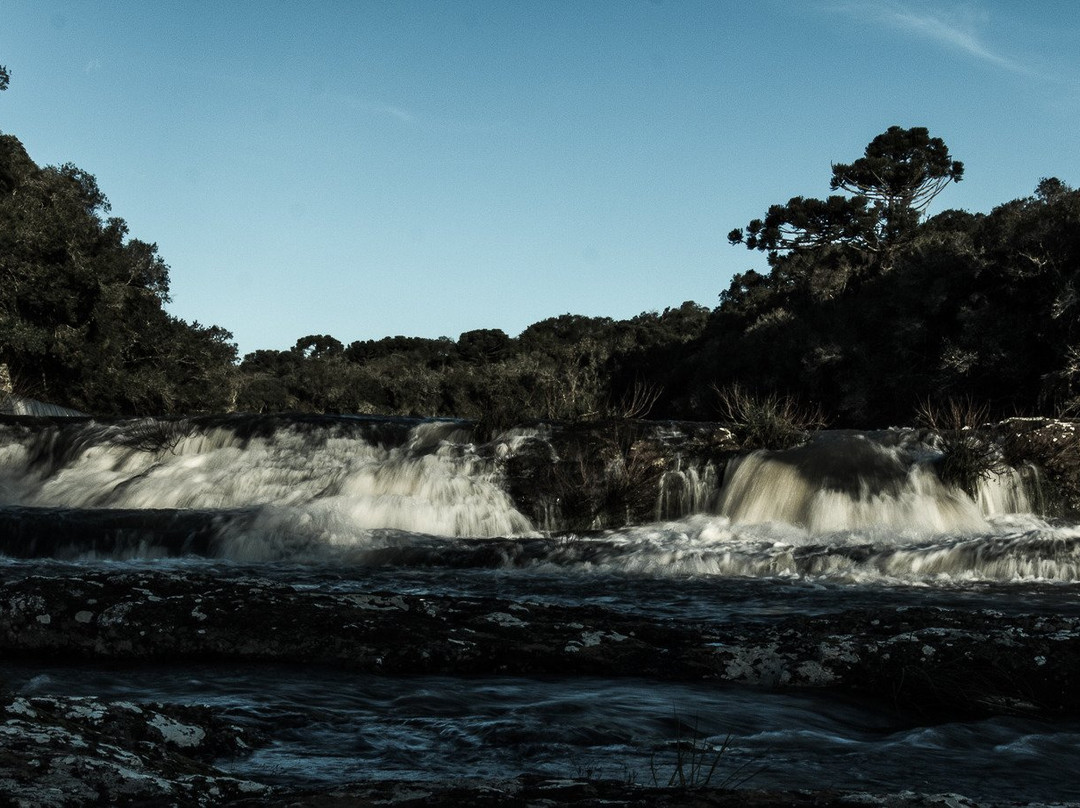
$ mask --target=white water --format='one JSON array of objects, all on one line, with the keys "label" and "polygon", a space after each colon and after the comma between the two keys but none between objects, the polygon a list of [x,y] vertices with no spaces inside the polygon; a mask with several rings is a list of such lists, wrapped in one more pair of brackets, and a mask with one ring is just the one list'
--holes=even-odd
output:
[{"label": "white water", "polygon": [[897,463],[897,473],[903,476],[895,486],[875,490],[870,479],[857,478],[857,491],[838,490],[806,475],[799,467],[763,453],[752,453],[739,461],[722,493],[719,509],[736,521],[748,523],[781,522],[804,526],[813,534],[862,529],[894,530],[915,534],[976,531],[987,526],[980,507],[961,491],[944,486],[933,471],[925,465],[912,465],[905,472]]},{"label": "white water", "polygon": [[[36,509],[195,509],[215,521],[219,558],[153,559],[153,546],[139,546],[131,566],[203,565],[222,581],[251,574],[302,588],[343,591],[431,592],[443,597],[491,597],[527,603],[583,604],[677,621],[764,621],[792,615],[913,606],[1069,614],[1080,612],[1080,526],[1051,523],[1031,513],[1033,471],[1010,472],[984,481],[976,499],[942,485],[929,465],[935,450],[901,436],[838,436],[808,450],[751,455],[725,469],[685,459],[671,464],[656,493],[656,522],[589,535],[542,537],[503,491],[500,463],[536,434],[522,433],[493,447],[473,447],[456,423],[415,424],[404,439],[383,443],[356,430],[306,424],[260,431],[244,440],[232,428],[184,429],[159,448],[124,446],[124,427],[85,426],[86,435],[52,445],[18,429],[0,430],[0,510]],[[232,765],[239,774],[292,782],[328,782],[395,775],[413,778],[513,776],[526,769],[573,777],[586,768],[617,779],[632,773],[647,784],[651,766],[670,772],[673,712],[688,710],[716,746],[735,733],[734,763],[762,759],[768,768],[750,787],[959,791],[996,800],[1075,797],[1076,787],[1068,777],[1080,732],[1075,722],[1052,723],[1005,718],[917,727],[876,706],[865,707],[832,693],[787,694],[698,684],[570,679],[367,677],[308,668],[152,668],[141,675],[128,669],[13,670],[9,661],[2,678],[28,693],[55,692],[214,704],[245,716],[275,741]],[[117,564],[88,553],[71,564],[48,557],[0,559],[0,573],[15,578]],[[85,511],[55,514],[82,531]]]},{"label": "white water", "polygon": [[453,422],[424,422],[414,427],[406,445],[387,449],[353,436],[318,435],[297,426],[245,441],[222,427],[186,436],[164,451],[148,451],[107,442],[94,442],[54,472],[43,474],[30,466],[27,448],[1,456],[0,489],[4,504],[40,507],[138,509],[261,509],[255,527],[272,544],[280,535],[335,544],[370,529],[391,529],[445,536],[505,536],[531,533],[532,527],[499,486],[494,463],[477,456],[472,446],[462,442],[462,429]]},{"label": "white water", "polygon": [[[1033,515],[1027,489],[1037,478],[1032,470],[998,474],[983,480],[976,499],[941,483],[929,464],[934,450],[902,433],[887,433],[883,439],[855,433],[828,433],[813,444],[784,452],[755,452],[730,462],[722,482],[714,467],[674,459],[656,492],[657,523],[537,544],[507,545],[505,554],[476,561],[450,539],[514,538],[527,540],[541,536],[501,488],[500,462],[529,440],[547,440],[534,432],[520,432],[481,452],[457,422],[436,421],[415,423],[389,447],[355,430],[300,423],[266,429],[246,439],[224,426],[196,430],[181,422],[172,438],[140,447],[131,444],[141,425],[84,426],[61,445],[14,440],[0,442],[0,505],[78,509],[193,509],[222,514],[215,527],[217,554],[241,561],[304,560],[353,564],[506,565],[604,571],[656,576],[799,577],[854,581],[950,581],[1080,580],[1080,534],[1075,527],[1052,526]],[[153,554],[153,548],[142,542],[121,555]]]}]

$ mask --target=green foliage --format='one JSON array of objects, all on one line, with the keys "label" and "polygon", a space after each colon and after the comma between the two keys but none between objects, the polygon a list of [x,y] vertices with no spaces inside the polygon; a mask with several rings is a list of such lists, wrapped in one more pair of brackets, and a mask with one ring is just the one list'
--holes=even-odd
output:
[{"label": "green foliage", "polygon": [[962,180],[964,168],[962,163],[953,160],[941,138],[931,138],[926,128],[916,127],[909,129],[894,126],[871,140],[862,157],[849,164],[833,164],[830,188],[849,192],[850,196],[833,195],[824,200],[794,196],[785,204],[771,205],[764,219],[755,219],[744,229],[733,229],[728,236],[730,242],[769,253],[771,263],[775,264],[784,254],[842,247],[866,255],[876,255],[878,268],[888,269],[892,252],[912,234],[928,205],[948,184]]},{"label": "green foliage", "polygon": [[866,197],[847,197],[835,195],[824,200],[794,196],[786,204],[770,206],[764,219],[751,220],[745,231],[736,228],[727,236],[732,244],[745,243],[748,248],[774,253],[785,251],[811,249],[834,244],[848,244],[869,251],[877,249],[877,235],[874,229],[877,217],[873,209],[868,209]]},{"label": "green foliage", "polygon": [[894,243],[911,231],[934,198],[951,182],[961,182],[964,170],[963,163],[953,160],[942,138],[930,138],[927,128],[917,127],[907,129],[892,125],[886,132],[876,136],[866,148],[863,157],[849,164],[832,164],[831,190],[841,189],[871,203],[880,218],[879,235],[886,243]]},{"label": "green foliage", "polygon": [[644,423],[623,419],[613,419],[600,422],[563,424],[552,430],[550,442],[514,454],[508,461],[514,471],[510,476],[514,499],[525,507],[537,524],[558,532],[595,530],[649,521],[655,517],[656,492],[665,468],[665,453],[657,439],[648,435]]},{"label": "green foliage", "polygon": [[343,354],[344,346],[339,340],[329,335],[310,335],[299,339],[291,350],[295,353],[307,358],[326,358]]},{"label": "green foliage", "polygon": [[925,128],[891,128],[868,144],[862,159],[833,166],[832,188],[853,194],[850,199],[808,200],[797,197],[730,236],[733,241],[769,253],[769,272],[750,270],[734,277],[700,342],[670,375],[669,396],[683,411],[703,414],[700,379],[721,388],[736,383],[752,389],[789,389],[818,402],[839,424],[861,426],[908,420],[921,400],[953,397],[984,401],[994,417],[1020,413],[1080,413],[1080,194],[1055,177],[1041,180],[1033,196],[1003,204],[987,215],[948,210],[922,222],[928,204],[950,183],[962,180],[964,168]]},{"label": "green foliage", "polygon": [[10,72],[6,66],[0,65],[0,92],[8,89],[10,81]]},{"label": "green foliage", "polygon": [[366,412],[422,416],[443,415],[476,419],[483,435],[493,435],[515,423],[532,420],[581,421],[652,414],[663,397],[662,375],[671,367],[670,353],[701,336],[712,312],[690,301],[677,308],[643,313],[627,321],[565,315],[535,323],[516,339],[495,328],[464,332],[458,340],[397,337],[355,342],[341,350],[339,341],[325,334],[302,337],[290,351],[257,351],[245,357],[239,368],[237,406],[244,410],[269,411],[285,409],[333,412]]},{"label": "green foliage", "polygon": [[229,333],[220,328],[189,325],[166,314],[162,305],[168,301],[169,271],[154,245],[130,237],[124,220],[106,217],[110,205],[93,176],[72,165],[37,168],[16,138],[0,134],[0,361],[44,399],[96,414],[166,413],[223,409],[231,399],[230,376],[235,355]]},{"label": "green foliage", "polygon": [[[873,139],[858,160],[832,165],[831,189],[844,192],[822,199],[794,197],[729,235],[731,240],[768,254],[768,268],[736,274],[714,311],[691,302],[624,320],[566,314],[533,323],[515,338],[496,328],[467,331],[454,340],[396,336],[345,344],[329,334],[304,335],[288,351],[255,350],[238,366],[228,331],[184,322],[168,315],[169,270],[154,244],[131,238],[124,220],[109,216],[109,203],[93,176],[72,165],[38,168],[15,137],[0,135],[0,365],[6,366],[18,392],[97,414],[175,413],[230,409],[457,416],[474,419],[486,435],[529,420],[583,422],[622,417],[715,418],[719,409],[747,446],[788,446],[825,421],[860,427],[909,419],[921,400],[971,399],[987,403],[989,416],[1019,413],[1080,414],[1080,193],[1056,178],[1042,179],[1032,196],[1003,204],[986,215],[948,210],[924,221],[927,206],[948,184],[962,180],[964,167],[925,129],[893,127]],[[581,461],[574,485],[605,478],[617,509],[619,463],[635,478],[634,459],[621,449]],[[793,398],[749,392],[787,390],[820,405],[811,411],[798,406]],[[955,472],[961,485],[970,485],[970,474]]]},{"label": "green foliage", "polygon": [[482,364],[495,361],[506,354],[510,350],[511,340],[501,329],[478,329],[461,334],[456,344],[458,356],[465,362]]}]

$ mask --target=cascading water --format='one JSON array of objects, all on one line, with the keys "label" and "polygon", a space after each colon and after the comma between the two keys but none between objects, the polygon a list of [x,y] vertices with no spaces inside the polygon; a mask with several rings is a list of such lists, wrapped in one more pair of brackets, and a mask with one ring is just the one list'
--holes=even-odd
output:
[{"label": "cascading water", "polygon": [[256,559],[318,552],[320,547],[369,546],[378,532],[395,531],[453,537],[513,536],[532,533],[532,526],[498,485],[496,463],[477,454],[460,422],[429,421],[400,425],[394,445],[379,440],[362,422],[268,424],[256,434],[245,434],[235,422],[205,426],[182,422],[136,423],[102,426],[91,423],[54,428],[4,448],[0,487],[6,506],[75,510],[144,511],[149,518],[179,511],[223,514],[217,552],[228,557]]},{"label": "cascading water", "polygon": [[[544,431],[516,429],[487,446],[474,445],[469,427],[461,422],[323,418],[271,419],[239,418],[199,421],[78,422],[36,430],[9,428],[0,446],[0,516],[7,526],[0,547],[11,556],[130,557],[196,554],[250,561],[287,559],[358,564],[497,565],[603,569],[662,574],[919,578],[947,575],[1003,580],[1013,575],[1071,579],[1075,566],[1076,539],[1029,516],[1009,521],[1006,515],[1030,513],[1035,469],[1005,470],[982,479],[976,499],[940,481],[931,463],[940,453],[908,431],[823,433],[805,446],[782,451],[756,451],[730,460],[722,482],[713,462],[672,452],[656,485],[656,523],[558,541],[540,539],[535,524],[549,536],[559,531],[550,506],[533,522],[514,506],[503,479],[504,461],[532,442],[541,442],[543,462],[559,462]],[[499,547],[477,545],[498,538]]]},{"label": "cascading water", "polygon": [[715,465],[711,463],[697,464],[688,464],[681,456],[675,459],[674,467],[664,472],[660,480],[656,512],[656,520],[676,518],[697,513],[711,512],[715,509],[720,487],[720,483]]},{"label": "cascading water", "polygon": [[870,529],[919,533],[970,532],[987,527],[978,505],[962,491],[943,485],[931,467],[909,445],[884,445],[858,433],[826,433],[813,442],[794,449],[773,452],[757,451],[731,462],[718,510],[738,522],[783,522],[807,528],[812,533]]},{"label": "cascading water", "polygon": [[[939,480],[940,447],[911,430],[824,433],[802,448],[731,456],[706,440],[683,441],[671,424],[657,428],[633,463],[579,462],[584,453],[559,452],[557,427],[518,429],[478,446],[467,423],[405,419],[233,416],[217,418],[115,422],[0,419],[0,584],[70,577],[72,593],[151,575],[195,633],[214,622],[197,600],[207,591],[282,587],[392,605],[395,595],[418,597],[434,614],[466,601],[493,604],[468,630],[503,624],[523,626],[522,659],[535,652],[531,623],[546,607],[567,608],[602,628],[609,615],[629,615],[659,637],[684,625],[733,624],[750,639],[779,620],[845,615],[844,631],[873,630],[871,613],[955,611],[994,614],[1080,615],[1080,526],[1032,513],[1041,502],[1039,473],[1032,467],[1004,468],[980,480],[975,498]],[[21,693],[113,694],[120,699],[204,702],[210,697],[274,739],[272,746],[229,765],[249,776],[301,783],[332,782],[344,772],[355,778],[512,776],[523,770],[570,775],[586,756],[607,774],[637,760],[642,778],[666,745],[671,705],[708,709],[709,738],[732,739],[733,755],[760,755],[765,768],[751,787],[874,786],[893,792],[909,789],[915,770],[926,784],[1004,799],[1036,795],[1053,802],[1071,794],[1059,773],[1073,763],[1080,728],[1072,724],[999,718],[921,728],[909,714],[897,720],[895,703],[845,704],[835,691],[784,693],[700,683],[621,679],[512,676],[422,677],[336,672],[313,666],[191,669],[173,660],[140,674],[130,668],[48,669],[33,658],[26,669],[5,660],[0,677]],[[637,487],[594,486],[595,492],[644,491],[647,523],[573,534],[560,525],[559,495],[544,485],[588,484],[593,468],[623,475],[616,482]],[[566,621],[574,657],[635,638]],[[122,607],[105,613],[88,600],[72,615],[73,637],[100,618],[107,632],[124,623]],[[412,650],[427,664],[454,651],[439,637]],[[53,620],[48,602],[6,607],[41,609],[29,622]],[[745,665],[767,664],[775,645],[755,649]],[[574,463],[573,473],[542,475],[544,464]],[[931,630],[917,642],[930,653],[941,638]],[[331,633],[345,626],[337,611],[326,609]],[[601,512],[625,514],[625,498]],[[844,657],[845,646],[814,648]]]}]

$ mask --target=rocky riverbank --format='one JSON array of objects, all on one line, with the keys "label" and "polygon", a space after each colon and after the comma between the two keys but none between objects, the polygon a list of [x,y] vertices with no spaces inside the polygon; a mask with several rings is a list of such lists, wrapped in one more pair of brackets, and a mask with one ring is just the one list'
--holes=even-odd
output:
[{"label": "rocky riverbank", "polygon": [[726,682],[764,688],[825,688],[888,696],[899,709],[923,715],[985,715],[1006,712],[1046,715],[1080,715],[1080,617],[1011,616],[987,610],[967,611],[938,608],[897,608],[784,618],[774,622],[680,623],[582,605],[555,605],[496,599],[304,590],[258,578],[206,572],[141,570],[120,572],[83,571],[10,580],[0,585],[0,650],[7,658],[80,660],[126,664],[196,661],[323,664],[377,674],[636,676],[665,680]]},{"label": "rocky riverbank", "polygon": [[682,806],[705,808],[812,808],[871,806],[882,808],[970,808],[1021,805],[1017,803],[977,803],[955,794],[927,795],[910,792],[888,795],[826,791],[732,791],[710,787],[662,788],[614,780],[558,779],[524,776],[510,780],[443,783],[384,781],[343,784],[331,788],[309,789],[282,788],[229,776],[213,766],[213,762],[249,752],[261,739],[219,718],[205,708],[103,701],[86,698],[0,698],[0,805],[27,808],[72,808],[95,805],[138,806],[161,805],[206,808],[217,805],[322,808],[469,806],[476,808],[540,808],[605,805],[611,808],[664,808]]},{"label": "rocky riverbank", "polygon": [[[706,786],[662,787],[617,780],[526,776],[505,780],[441,783],[387,780],[341,784],[317,789],[274,786],[228,775],[213,764],[248,753],[267,739],[232,724],[203,707],[104,701],[92,698],[22,697],[0,694],[0,806],[24,808],[73,808],[96,805],[138,806],[161,805],[207,808],[214,806],[291,806],[295,808],[325,808],[467,806],[475,808],[542,808],[604,805],[613,808],[818,808],[866,806],[890,808],[1006,808],[1029,803],[985,801],[976,802],[956,794],[920,794],[912,791],[890,794],[811,789],[799,791],[730,790]],[[1057,803],[1059,808],[1080,803]]]},{"label": "rocky riverbank", "polygon": [[[767,623],[731,621],[696,625],[627,614],[587,605],[555,605],[494,599],[318,591],[217,571],[99,571],[71,568],[66,574],[27,576],[0,584],[0,654],[24,664],[82,661],[127,666],[152,663],[223,662],[324,665],[386,675],[411,674],[642,677],[664,680],[707,681],[763,689],[830,689],[880,698],[899,713],[921,721],[1011,713],[1052,717],[1080,715],[1080,619],[933,608],[895,608],[787,618]],[[312,790],[279,788],[232,777],[213,767],[214,761],[247,753],[266,739],[203,708],[105,701],[91,698],[27,697],[5,695],[0,759],[0,805],[141,804],[161,800],[178,805],[471,805],[750,805],[974,805],[959,798],[894,795],[887,798],[825,792],[732,794],[714,789],[677,792],[623,782],[529,778],[482,784],[367,783]]]},{"label": "rocky riverbank", "polygon": [[[838,603],[802,614],[792,610],[739,619],[737,605],[700,620],[660,616],[678,613],[607,608],[599,597],[582,602],[511,595],[495,586],[475,594],[364,587],[361,577],[340,588],[327,561],[325,585],[295,584],[265,567],[204,560],[221,556],[222,527],[255,517],[245,509],[6,508],[0,544],[15,559],[79,558],[76,563],[14,561],[0,580],[0,660],[31,671],[51,665],[108,666],[121,674],[154,665],[308,666],[387,677],[409,676],[640,679],[651,683],[705,683],[752,694],[809,693],[873,701],[883,712],[916,726],[1008,716],[1072,725],[1080,714],[1080,617],[1068,609],[1028,609],[1020,588],[1007,590],[1002,609],[926,605],[917,597],[900,607],[861,598],[858,609]],[[959,795],[730,791],[714,788],[660,789],[650,782],[528,776],[479,782],[370,782],[298,787],[230,774],[229,760],[243,759],[275,740],[212,708],[4,691],[0,686],[0,806],[123,804],[344,806],[759,805],[975,806]],[[536,570],[587,570],[618,554],[626,538],[583,533],[597,526],[647,522],[684,513],[696,479],[714,487],[736,449],[729,433],[712,425],[682,426],[640,423],[541,428],[530,435],[508,436],[478,447],[433,439],[408,460],[420,466],[442,451],[470,462],[475,454],[537,527],[568,526],[583,536],[495,538],[387,542],[364,549],[363,563],[388,569]],[[803,543],[782,550],[783,569],[759,574],[814,578],[850,569],[890,572],[892,564],[947,580],[971,570],[1010,587],[1021,571],[1023,579],[1074,581],[1076,543],[1070,535],[1049,530],[917,544]],[[399,447],[416,423],[224,418],[213,423],[153,422],[141,429],[63,431],[41,441],[12,485],[45,469],[54,477],[74,459],[101,447],[149,474],[159,465],[176,464],[175,441],[199,428],[220,427],[245,440],[295,429],[318,450],[323,439]],[[1014,419],[979,431],[1006,463],[1039,466],[1050,516],[1080,512],[1080,451],[1072,422]],[[125,548],[204,557],[195,563],[87,562],[86,557],[123,558]],[[726,544],[694,546],[688,553],[730,553]],[[116,489],[140,485],[144,474],[132,472]],[[18,430],[53,429],[51,423],[20,424]],[[1002,559],[1005,572],[995,578],[986,567]],[[687,596],[676,580],[672,600]]]}]

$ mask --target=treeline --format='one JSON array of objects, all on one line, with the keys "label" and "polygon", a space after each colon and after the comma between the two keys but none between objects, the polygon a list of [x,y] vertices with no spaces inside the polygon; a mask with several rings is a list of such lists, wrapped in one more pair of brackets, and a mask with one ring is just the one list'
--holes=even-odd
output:
[{"label": "treeline", "polygon": [[748,272],[734,278],[693,353],[668,383],[688,403],[700,377],[739,381],[750,389],[782,391],[819,404],[835,423],[857,425],[908,422],[921,404],[957,400],[978,402],[991,418],[1018,415],[1080,415],[1080,193],[1054,178],[1041,181],[1033,196],[1003,204],[984,216],[950,209],[916,226],[889,254],[860,252],[834,243],[776,256],[768,273]]},{"label": "treeline", "polygon": [[771,207],[764,218],[732,231],[728,239],[767,254],[768,272],[747,271],[733,278],[703,336],[663,384],[670,392],[671,412],[700,416],[708,410],[698,406],[702,378],[722,386],[737,381],[748,389],[790,394],[817,405],[838,425],[875,425],[908,421],[919,406],[944,401],[976,401],[989,417],[1032,414],[1080,416],[1080,193],[1054,177],[1039,181],[1033,195],[998,206],[988,214],[949,210],[924,220],[925,207],[951,182],[962,180],[964,166],[949,155],[945,144],[922,128],[891,128],[874,139],[856,162],[832,165],[831,189],[848,192],[821,200],[798,197]]},{"label": "treeline", "polygon": [[97,414],[162,414],[207,411],[302,411],[459,416],[500,424],[531,419],[579,420],[621,416],[690,419],[720,418],[736,387],[748,395],[788,397],[820,409],[833,425],[869,426],[906,421],[926,401],[968,399],[987,405],[990,415],[1080,413],[1080,192],[1053,178],[1040,181],[1032,196],[1006,203],[987,214],[951,210],[926,219],[927,205],[952,182],[962,181],[964,166],[924,129],[893,127],[873,140],[857,161],[832,165],[831,195],[823,199],[793,197],[728,236],[763,256],[765,266],[736,275],[714,310],[691,303],[622,320],[565,314],[535,323],[514,338],[495,328],[465,332],[455,340],[396,337],[345,344],[329,334],[301,337],[290,350],[258,350],[239,361],[227,330],[183,322],[167,314],[168,270],[153,245],[130,238],[123,220],[106,217],[108,203],[91,176],[72,166],[38,168],[12,136],[0,136],[0,356],[18,392]]},{"label": "treeline", "polygon": [[765,256],[767,268],[737,274],[713,311],[692,303],[623,321],[565,315],[533,324],[515,339],[495,330],[468,332],[455,341],[394,338],[345,346],[328,336],[304,337],[291,351],[251,353],[240,365],[238,405],[243,409],[287,409],[453,415],[499,421],[532,418],[576,419],[626,415],[682,419],[713,419],[727,415],[736,387],[745,396],[799,401],[834,425],[865,426],[910,421],[918,408],[944,401],[971,400],[992,417],[1026,414],[1080,415],[1080,193],[1055,178],[1040,181],[1032,196],[1001,205],[988,214],[949,210],[927,220],[926,208],[950,183],[962,181],[964,168],[927,129],[893,127],[875,138],[857,161],[833,164],[829,189],[841,192],[822,199],[795,197],[728,236]]},{"label": "treeline", "polygon": [[257,351],[246,356],[238,369],[237,407],[244,410],[261,411],[308,409],[327,412],[378,413],[455,416],[504,423],[526,419],[574,420],[648,415],[663,391],[654,381],[665,374],[664,364],[676,361],[677,351],[702,337],[711,314],[707,308],[688,302],[678,308],[646,313],[625,321],[567,314],[532,324],[514,339],[496,328],[465,332],[456,340],[394,337],[345,345],[329,335],[304,336],[288,351]]}]

